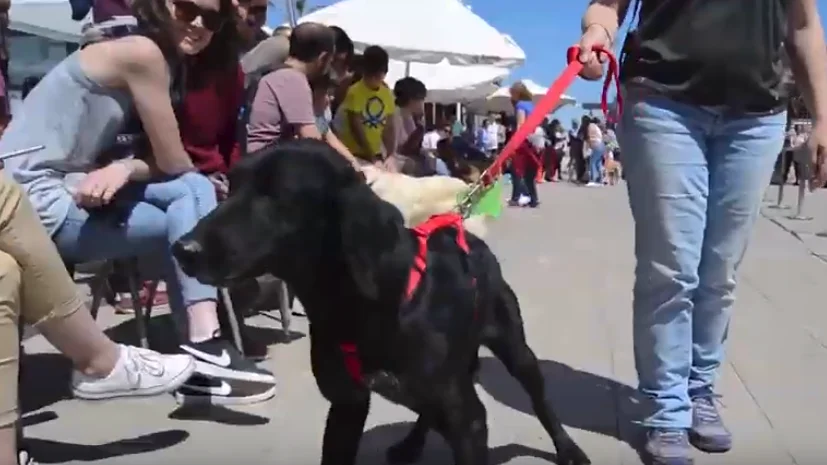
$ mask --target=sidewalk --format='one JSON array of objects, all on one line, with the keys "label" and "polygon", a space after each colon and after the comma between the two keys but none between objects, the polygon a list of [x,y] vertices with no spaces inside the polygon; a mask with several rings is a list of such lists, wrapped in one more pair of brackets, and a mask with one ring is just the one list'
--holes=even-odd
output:
[{"label": "sidewalk", "polygon": [[822,188],[815,192],[806,191],[802,215],[805,219],[792,218],[797,215],[797,206],[799,191],[798,186],[785,185],[781,207],[777,209],[778,186],[771,186],[764,195],[765,202],[762,213],[765,217],[798,238],[812,254],[827,261],[827,234],[821,237],[817,233],[827,233],[827,190]]},{"label": "sidewalk", "polygon": [[[631,340],[632,226],[624,186],[590,189],[564,184],[542,184],[540,209],[509,209],[491,228],[489,242],[499,255],[505,273],[520,297],[528,339],[540,359],[557,412],[596,465],[639,464],[640,460],[629,444],[634,434],[636,380]],[[98,404],[66,399],[68,367],[38,335],[25,343],[32,354],[26,361],[27,432],[37,458],[46,463],[104,461],[108,464],[137,464],[318,463],[327,404],[317,392],[309,367],[307,337],[274,346],[267,367],[275,370],[281,382],[277,398],[268,404],[232,409],[215,409],[211,418],[190,418],[176,410],[172,398],[121,401]],[[723,413],[736,437],[733,452],[718,456],[697,455],[699,465],[754,463],[816,465],[827,452],[827,394],[827,315],[821,298],[827,264],[813,256],[812,246],[800,239],[807,231],[783,230],[784,218],[760,218],[741,275],[737,307],[730,334],[729,355],[719,386],[724,402]],[[543,464],[554,460],[552,443],[531,413],[527,398],[498,362],[484,354],[479,391],[488,410],[492,464]],[[360,464],[384,465],[384,449],[404,434],[414,416],[408,411],[375,397],[361,448]],[[432,435],[422,464],[450,464],[450,455],[442,440]],[[104,308],[99,320],[122,336],[131,334],[127,317],[116,317]],[[807,208],[825,213],[808,227],[827,229],[827,197],[819,192]],[[253,320],[257,326],[280,328],[273,318],[263,315]],[[296,318],[297,331],[307,334],[303,319]],[[153,334],[158,336],[163,317],[157,317]]]}]

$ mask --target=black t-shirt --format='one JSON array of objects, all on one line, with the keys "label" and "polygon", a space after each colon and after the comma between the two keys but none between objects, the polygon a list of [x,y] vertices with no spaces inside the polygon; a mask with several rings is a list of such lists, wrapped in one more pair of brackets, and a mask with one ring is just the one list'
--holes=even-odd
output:
[{"label": "black t-shirt", "polygon": [[737,113],[770,113],[785,110],[788,90],[782,82],[785,64],[782,60],[783,44],[787,30],[787,11],[790,0],[640,0],[639,23],[637,31],[630,33],[624,45],[625,58],[621,70],[621,79],[628,85],[641,85],[679,100],[699,105],[727,107]]}]

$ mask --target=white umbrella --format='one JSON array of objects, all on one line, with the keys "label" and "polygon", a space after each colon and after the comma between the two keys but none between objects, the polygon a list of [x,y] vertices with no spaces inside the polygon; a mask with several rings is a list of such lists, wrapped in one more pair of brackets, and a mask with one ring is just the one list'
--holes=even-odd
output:
[{"label": "white umbrella", "polygon": [[[500,112],[513,113],[513,106],[510,95],[510,86],[501,87],[501,88],[486,98],[475,101],[469,105],[474,111],[481,112]],[[534,102],[538,101],[547,94],[548,88],[544,87],[529,79],[521,80],[533,97]],[[563,106],[576,103],[576,98],[563,94],[554,111]]]},{"label": "white umbrella", "polygon": [[85,21],[74,21],[71,17],[71,8],[68,0],[13,0],[9,14],[9,29],[30,34],[58,41],[71,42],[79,42],[82,26]]},{"label": "white umbrella", "polygon": [[451,64],[464,65],[493,65],[503,67],[513,67],[522,64],[525,59],[525,53],[511,38],[502,34],[457,0],[343,0],[302,17],[299,22],[313,22],[339,26],[347,32],[359,51],[370,45],[379,45],[386,49],[392,58],[406,62],[438,63],[447,58]]},{"label": "white umbrella", "polygon": [[451,65],[446,59],[437,64],[417,63],[408,63],[396,60],[391,60],[386,81],[392,89],[397,81],[407,75],[422,81],[428,90],[427,102],[446,103],[465,102],[485,97],[498,88],[498,84],[510,73],[508,69],[485,65],[467,66],[459,66]]}]

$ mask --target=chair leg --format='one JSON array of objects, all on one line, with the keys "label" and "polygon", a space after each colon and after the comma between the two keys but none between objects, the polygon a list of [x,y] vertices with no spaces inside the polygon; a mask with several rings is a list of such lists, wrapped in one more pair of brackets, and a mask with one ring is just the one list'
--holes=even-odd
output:
[{"label": "chair leg", "polygon": [[221,305],[226,313],[227,318],[232,334],[233,341],[236,347],[243,356],[244,354],[244,347],[237,315],[234,310],[229,291],[227,288],[219,288],[220,295],[219,296]]},{"label": "chair leg", "polygon": [[91,287],[92,295],[92,301],[90,309],[90,313],[93,319],[96,319],[99,310],[102,302],[106,298],[106,294],[110,291],[108,281],[109,275],[113,269],[109,261],[103,267],[92,279]]},{"label": "chair leg", "polygon": [[279,305],[281,317],[282,330],[285,335],[289,337],[292,320],[292,312],[290,295],[288,287],[283,280],[279,280],[280,289],[279,290],[280,305]]},{"label": "chair leg", "polygon": [[126,272],[133,304],[134,314],[140,346],[146,349],[150,348],[149,347],[147,325],[147,317],[146,319],[143,305],[141,304],[140,293],[142,282],[140,278],[139,271],[137,264],[137,260],[131,258],[124,267]]},{"label": "chair leg", "polygon": [[147,289],[147,302],[144,308],[144,317],[148,322],[151,318],[151,315],[155,298],[159,284],[160,280],[153,280]]}]

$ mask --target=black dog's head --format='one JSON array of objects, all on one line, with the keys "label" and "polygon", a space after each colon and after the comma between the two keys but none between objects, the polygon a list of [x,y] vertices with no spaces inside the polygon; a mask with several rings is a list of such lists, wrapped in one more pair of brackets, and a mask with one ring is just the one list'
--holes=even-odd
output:
[{"label": "black dog's head", "polygon": [[391,205],[381,201],[348,162],[325,143],[313,140],[295,140],[266,148],[243,159],[230,173],[230,196],[173,246],[173,253],[185,272],[205,283],[221,286],[235,280],[271,273],[288,281],[316,274],[324,267],[344,265],[363,295],[375,298],[378,294],[377,275],[379,262],[401,237],[403,226],[401,214]]}]

